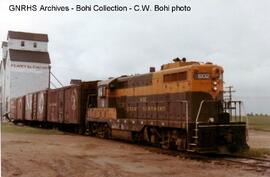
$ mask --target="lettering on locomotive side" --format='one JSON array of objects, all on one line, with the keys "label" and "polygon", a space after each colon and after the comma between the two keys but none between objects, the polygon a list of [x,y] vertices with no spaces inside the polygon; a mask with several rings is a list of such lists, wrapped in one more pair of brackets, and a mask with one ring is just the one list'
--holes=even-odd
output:
[{"label": "lettering on locomotive side", "polygon": [[[142,111],[157,111],[159,112],[166,111],[166,106],[144,106],[146,107],[142,107]],[[133,106],[129,106],[128,108],[127,106],[127,111],[130,112],[136,112],[138,109],[138,107]]]},{"label": "lettering on locomotive side", "polygon": [[166,111],[166,106],[157,106],[157,111],[163,112],[161,111]]},{"label": "lettering on locomotive side", "polygon": [[127,111],[130,112],[136,112],[137,111],[137,107],[131,106],[129,107],[127,107]]},{"label": "lettering on locomotive side", "polygon": [[157,111],[157,107],[155,106],[148,106],[147,109],[148,107],[148,111]]},{"label": "lettering on locomotive side", "polygon": [[147,103],[145,102],[147,102],[147,97],[141,97],[140,99],[139,97],[139,102]]}]

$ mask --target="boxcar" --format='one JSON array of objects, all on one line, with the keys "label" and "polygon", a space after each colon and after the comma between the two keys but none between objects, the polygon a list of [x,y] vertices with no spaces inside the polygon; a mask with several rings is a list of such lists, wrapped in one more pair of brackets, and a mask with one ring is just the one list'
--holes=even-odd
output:
[{"label": "boxcar", "polygon": [[92,106],[97,106],[90,103],[87,103],[88,97],[91,96],[96,100],[92,100],[92,103],[96,103],[97,91],[97,81],[92,81],[90,82],[82,82],[78,84],[60,88],[58,89],[48,89],[48,102],[47,123],[54,123],[68,125],[74,125],[78,127],[83,128],[85,123],[86,108],[88,104]]}]

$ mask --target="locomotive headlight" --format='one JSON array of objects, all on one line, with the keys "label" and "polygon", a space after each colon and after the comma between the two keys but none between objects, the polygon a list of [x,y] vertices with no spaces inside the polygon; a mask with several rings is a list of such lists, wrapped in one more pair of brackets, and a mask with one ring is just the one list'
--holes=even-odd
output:
[{"label": "locomotive headlight", "polygon": [[218,82],[214,81],[211,83],[215,86],[218,84],[216,83]]},{"label": "locomotive headlight", "polygon": [[215,86],[211,89],[213,89],[213,91],[217,91],[217,87]]}]

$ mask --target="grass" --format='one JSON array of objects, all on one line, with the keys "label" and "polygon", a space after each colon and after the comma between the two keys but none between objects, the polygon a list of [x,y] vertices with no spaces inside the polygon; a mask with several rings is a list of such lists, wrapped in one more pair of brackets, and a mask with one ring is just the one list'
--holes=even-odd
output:
[{"label": "grass", "polygon": [[270,131],[270,116],[247,116],[243,118],[246,120],[248,119],[248,123],[249,129],[260,130],[266,131]]},{"label": "grass", "polygon": [[243,152],[239,153],[236,154],[239,155],[246,157],[263,157],[267,155],[270,155],[270,149],[268,148],[251,148]]},{"label": "grass", "polygon": [[2,121],[1,126],[1,132],[2,134],[9,133],[27,134],[37,134],[54,135],[60,135],[64,134],[63,132],[53,129],[47,129],[35,128],[27,126],[21,125],[15,125],[12,123],[3,123]]},{"label": "grass", "polygon": [[[245,119],[247,123],[248,121],[248,128],[250,129],[264,131],[270,131],[270,116],[248,116],[244,117],[244,121]],[[254,148],[252,147],[246,151],[242,152],[241,155],[248,157],[262,157],[266,155],[270,155],[270,147],[268,148]]]}]

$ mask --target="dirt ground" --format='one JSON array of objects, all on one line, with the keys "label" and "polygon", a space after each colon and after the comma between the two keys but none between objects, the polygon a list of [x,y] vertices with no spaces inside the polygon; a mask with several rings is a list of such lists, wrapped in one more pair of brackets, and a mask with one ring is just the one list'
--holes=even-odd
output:
[{"label": "dirt ground", "polygon": [[[269,176],[270,170],[262,174],[261,172],[249,171],[240,167],[234,167],[216,164],[170,156],[148,151],[147,148],[139,146],[111,140],[105,140],[91,137],[72,135],[53,135],[31,134],[4,133],[2,136],[2,177],[9,177],[17,176],[28,177],[116,177],[129,176],[133,177],[137,176],[148,177],[164,176],[169,177],[207,177],[211,176],[218,177],[234,177],[232,176],[243,177]],[[251,146],[260,147],[264,146],[270,149],[270,132],[250,131],[250,137],[249,142]]]},{"label": "dirt ground", "polygon": [[249,136],[248,140],[248,144],[253,148],[266,148],[270,149],[270,132],[268,131],[263,131],[249,130],[248,133]]}]

